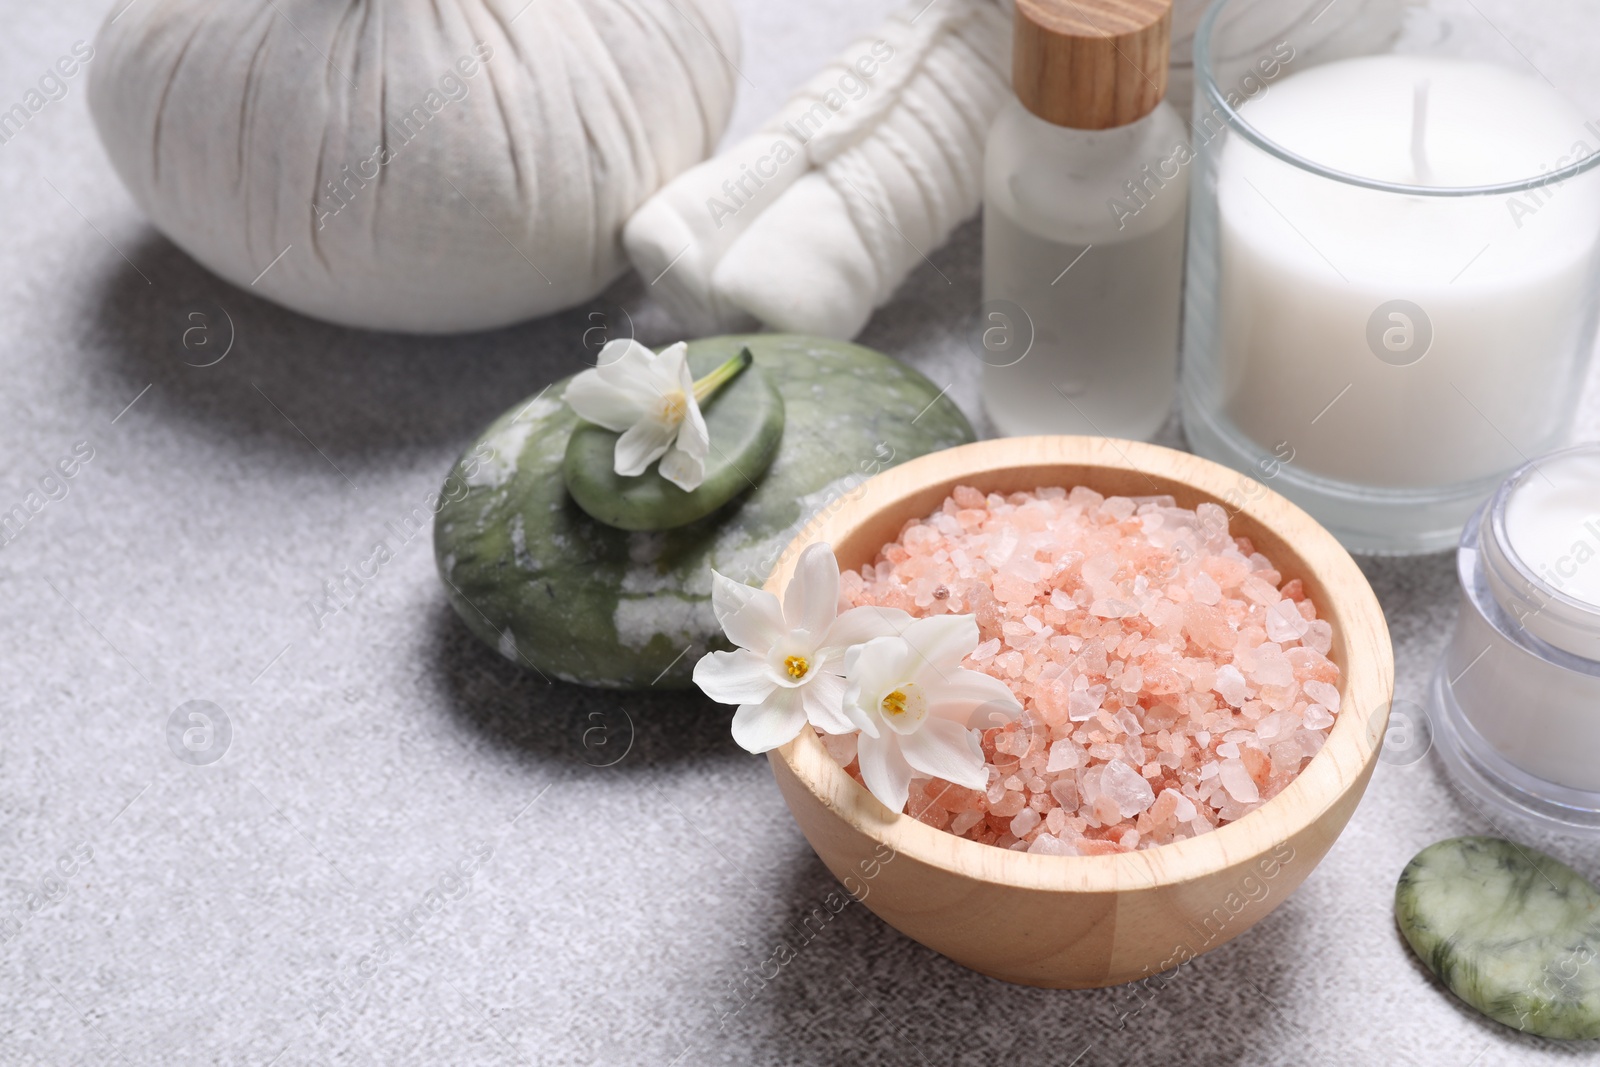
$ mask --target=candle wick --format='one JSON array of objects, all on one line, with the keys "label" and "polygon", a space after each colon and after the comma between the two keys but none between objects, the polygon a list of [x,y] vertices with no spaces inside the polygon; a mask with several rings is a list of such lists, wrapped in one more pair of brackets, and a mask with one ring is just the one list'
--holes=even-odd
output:
[{"label": "candle wick", "polygon": [[1429,98],[1431,83],[1425,79],[1415,83],[1412,131],[1411,154],[1417,184],[1426,186],[1433,184],[1432,172],[1427,159],[1426,142]]}]

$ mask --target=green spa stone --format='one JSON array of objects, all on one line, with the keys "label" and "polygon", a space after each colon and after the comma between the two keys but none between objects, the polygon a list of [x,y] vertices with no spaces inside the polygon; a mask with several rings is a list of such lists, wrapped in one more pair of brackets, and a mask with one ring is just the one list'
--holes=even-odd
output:
[{"label": "green spa stone", "polygon": [[1436,843],[1416,855],[1401,874],[1395,893],[1395,914],[1401,933],[1421,960],[1456,996],[1497,1022],[1542,1037],[1571,1040],[1600,1038],[1600,892],[1577,872],[1544,853],[1495,837],[1462,837]]},{"label": "green spa stone", "polygon": [[[640,476],[626,477],[615,474],[614,453],[620,434],[581,420],[570,437],[563,461],[563,479],[571,495],[585,512],[607,525],[631,531],[664,530],[682,526],[709,515],[758,482],[776,456],[786,421],[782,396],[768,375],[754,364],[743,370],[701,405],[712,447],[706,459],[704,482],[693,491],[686,491],[662,477],[656,464]],[[696,380],[717,369],[721,362],[710,349],[702,349],[689,356],[690,371]]]},{"label": "green spa stone", "polygon": [[727,648],[710,605],[711,569],[758,586],[796,536],[854,494],[868,476],[915,457],[972,442],[974,433],[958,407],[918,372],[864,346],[792,335],[764,334],[704,339],[688,346],[694,368],[713,367],[749,346],[758,367],[781,395],[787,417],[777,455],[758,484],[710,515],[675,529],[631,533],[599,523],[575,503],[562,480],[568,440],[580,420],[562,401],[566,380],[504,413],[468,448],[449,476],[434,530],[435,559],[453,607],[473,633],[507,657],[554,679],[609,688],[685,688],[695,663],[709,648]]}]

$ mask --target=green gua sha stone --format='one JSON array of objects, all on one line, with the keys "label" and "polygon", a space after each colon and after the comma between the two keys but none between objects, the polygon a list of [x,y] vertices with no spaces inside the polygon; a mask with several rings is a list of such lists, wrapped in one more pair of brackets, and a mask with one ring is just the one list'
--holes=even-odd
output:
[{"label": "green gua sha stone", "polygon": [[759,586],[798,535],[855,498],[868,476],[918,456],[972,442],[974,433],[958,407],[921,374],[876,351],[853,344],[793,335],[763,334],[691,341],[688,352],[693,366],[715,367],[749,346],[758,368],[782,396],[787,418],[776,457],[755,486],[706,517],[666,531],[627,532],[599,523],[574,502],[561,476],[569,439],[579,420],[563,400],[565,380],[504,413],[468,448],[446,481],[434,529],[435,560],[452,606],[475,635],[507,657],[550,678],[609,688],[685,688],[698,658],[711,648],[728,649],[711,608],[711,570]]},{"label": "green gua sha stone", "polygon": [[1395,892],[1395,913],[1400,930],[1417,956],[1456,996],[1499,1023],[1543,1037],[1570,1040],[1600,1038],[1600,892],[1575,871],[1546,854],[1498,838],[1464,837],[1440,842],[1421,851],[1402,872]]},{"label": "green gua sha stone", "polygon": [[[629,531],[664,530],[682,526],[707,516],[758,483],[777,454],[785,423],[784,399],[762,369],[748,365],[701,405],[711,445],[705,464],[705,481],[689,493],[662,477],[656,464],[636,478],[615,474],[614,449],[620,434],[581,420],[569,439],[562,469],[567,490],[585,512],[606,525]],[[722,365],[713,351],[691,349],[688,362],[692,376],[698,380]]]}]

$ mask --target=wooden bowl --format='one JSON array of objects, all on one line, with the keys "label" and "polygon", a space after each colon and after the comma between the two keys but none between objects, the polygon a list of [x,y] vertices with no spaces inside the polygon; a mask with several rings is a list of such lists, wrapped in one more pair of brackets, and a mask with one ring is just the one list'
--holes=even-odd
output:
[{"label": "wooden bowl", "polygon": [[1172,495],[1183,508],[1209,501],[1229,507],[1233,534],[1248,536],[1287,579],[1299,578],[1334,632],[1330,657],[1341,669],[1341,708],[1326,744],[1290,786],[1244,818],[1195,838],[1131,853],[1087,858],[1034,855],[969,841],[888,810],[840,768],[810,729],[769,757],[778,785],[800,828],[822,861],[866,907],[904,934],[963,965],[995,978],[1039,987],[1082,988],[1119,984],[1168,970],[1243,933],[1281,903],[1311,872],[1345,826],[1367,786],[1386,726],[1393,685],[1392,651],[1383,612],[1359,568],[1335,539],[1298,507],[1239,473],[1198,457],[1147,444],[1083,437],[1038,437],[989,441],[926,456],[884,472],[833,505],[799,535],[766,584],[775,593],[786,587],[802,547],[820,541],[833,545],[842,569],[858,569],[898,536],[905,521],[931,515],[958,484],[998,493],[1084,485],[1107,495]]}]

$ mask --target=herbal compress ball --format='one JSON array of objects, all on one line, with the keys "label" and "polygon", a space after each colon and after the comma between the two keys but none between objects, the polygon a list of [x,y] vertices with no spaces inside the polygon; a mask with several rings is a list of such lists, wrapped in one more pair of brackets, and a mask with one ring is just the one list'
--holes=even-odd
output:
[{"label": "herbal compress ball", "polygon": [[465,0],[437,5],[416,0],[235,0],[146,0],[116,5],[98,37],[88,99],[103,144],[122,180],[156,227],[195,258],[230,281],[306,314],[349,325],[426,333],[489,328],[589,300],[626,268],[619,231],[634,209],[664,182],[710,154],[729,116],[738,60],[738,30],[729,0]]}]

